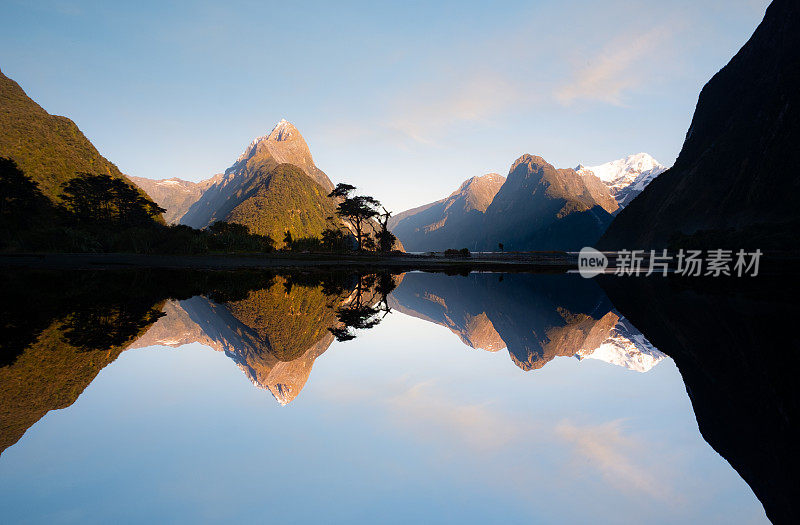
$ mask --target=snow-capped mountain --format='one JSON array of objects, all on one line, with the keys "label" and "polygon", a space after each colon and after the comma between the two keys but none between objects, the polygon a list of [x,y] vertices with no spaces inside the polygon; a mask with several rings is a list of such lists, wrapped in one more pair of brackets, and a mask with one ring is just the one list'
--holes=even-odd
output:
[{"label": "snow-capped mountain", "polygon": [[593,349],[581,349],[574,355],[579,359],[596,359],[642,373],[649,371],[667,356],[657,349],[625,318],[621,317],[603,342],[597,347]]},{"label": "snow-capped mountain", "polygon": [[620,207],[624,207],[643,190],[647,185],[667,168],[647,153],[639,153],[596,166],[588,166],[579,165],[575,169],[581,176],[591,172],[604,183],[617,201]]}]

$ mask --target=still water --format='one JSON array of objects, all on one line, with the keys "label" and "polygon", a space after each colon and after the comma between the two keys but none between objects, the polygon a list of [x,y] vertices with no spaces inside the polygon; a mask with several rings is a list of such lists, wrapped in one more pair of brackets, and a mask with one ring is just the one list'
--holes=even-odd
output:
[{"label": "still water", "polygon": [[[169,522],[296,522],[695,523],[762,523],[768,520],[754,488],[771,501],[779,518],[786,509],[749,465],[763,459],[738,456],[725,441],[726,427],[713,422],[709,433],[731,464],[707,442],[698,428],[701,410],[724,410],[690,397],[676,361],[652,343],[616,306],[598,283],[567,275],[496,274],[310,275],[227,274],[210,276],[141,275],[13,276],[12,293],[28,299],[3,308],[6,319],[0,401],[0,515],[6,523]],[[731,465],[750,473],[751,488]]]}]

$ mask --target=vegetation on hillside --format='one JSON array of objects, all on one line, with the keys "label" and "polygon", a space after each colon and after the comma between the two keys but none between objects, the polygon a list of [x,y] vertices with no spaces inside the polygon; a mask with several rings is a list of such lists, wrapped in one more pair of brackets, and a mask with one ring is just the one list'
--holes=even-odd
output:
[{"label": "vegetation on hillside", "polygon": [[190,254],[216,252],[270,252],[275,242],[268,236],[251,234],[246,226],[219,222],[202,231],[185,226],[166,226],[159,220],[162,209],[123,180],[104,175],[81,174],[67,181],[58,196],[59,205],[45,197],[38,184],[20,170],[13,160],[0,157],[0,249],[7,251],[84,252],[121,252]]},{"label": "vegetation on hillside", "polygon": [[51,115],[27,96],[20,86],[0,72],[0,157],[12,158],[26,174],[37,183],[43,194],[50,199],[57,201],[65,183],[74,178],[76,173],[95,173],[127,181],[116,165],[104,158],[71,120],[65,117]]}]

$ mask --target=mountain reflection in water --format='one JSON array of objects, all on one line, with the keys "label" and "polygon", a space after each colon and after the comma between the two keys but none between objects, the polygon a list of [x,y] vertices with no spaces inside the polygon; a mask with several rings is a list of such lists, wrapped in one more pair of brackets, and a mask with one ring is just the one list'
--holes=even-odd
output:
[{"label": "mountain reflection in water", "polygon": [[[675,359],[685,382],[704,438],[744,477],[775,522],[797,519],[798,485],[794,477],[796,461],[787,458],[797,440],[797,388],[792,378],[798,370],[797,356],[782,353],[798,348],[796,336],[766,324],[793,311],[784,294],[771,294],[768,288],[693,290],[664,279],[647,288],[653,280],[624,284],[612,279],[587,280],[574,275],[501,274],[482,273],[454,276],[437,273],[400,274],[224,272],[96,272],[4,274],[2,283],[8,292],[2,301],[3,331],[0,372],[0,453],[15,443],[50,410],[71,406],[105,366],[126,350],[154,346],[179,347],[195,342],[226,354],[255,386],[268,390],[281,406],[293,402],[308,384],[314,362],[337,340],[344,342],[380,325],[386,315],[406,315],[448,328],[468,347],[498,353],[505,349],[512,363],[535,378],[536,372],[557,357],[600,360],[641,373],[649,371],[669,355]],[[769,358],[755,358],[763,352],[781,354],[779,368]],[[753,315],[746,305],[751,304],[766,315]],[[770,348],[758,348],[761,333]],[[717,306],[725,315],[706,314]]]}]

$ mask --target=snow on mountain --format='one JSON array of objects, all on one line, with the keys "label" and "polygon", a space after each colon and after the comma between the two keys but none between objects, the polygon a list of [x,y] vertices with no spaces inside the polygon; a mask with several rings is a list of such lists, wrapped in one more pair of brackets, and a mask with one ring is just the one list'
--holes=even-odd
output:
[{"label": "snow on mountain", "polygon": [[576,166],[575,171],[582,175],[591,173],[598,177],[609,189],[610,193],[614,196],[620,206],[623,207],[639,194],[647,185],[667,168],[647,153],[639,153],[596,166],[587,167],[582,165]]},{"label": "snow on mountain", "polygon": [[621,317],[614,328],[610,331],[608,337],[596,349],[581,349],[574,356],[579,359],[595,359],[642,373],[649,371],[667,356],[657,349],[625,318]]}]

